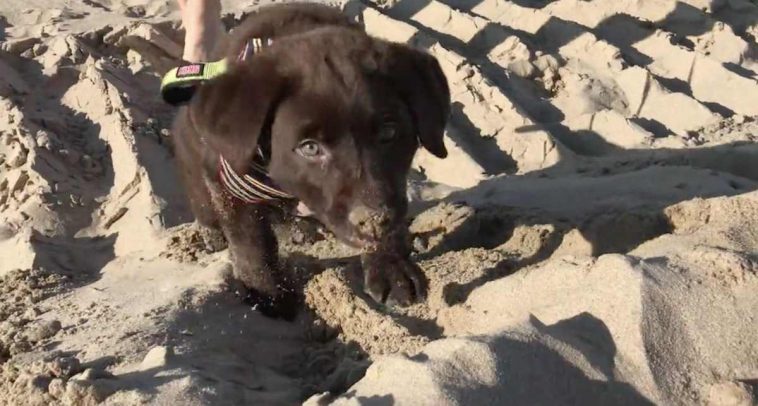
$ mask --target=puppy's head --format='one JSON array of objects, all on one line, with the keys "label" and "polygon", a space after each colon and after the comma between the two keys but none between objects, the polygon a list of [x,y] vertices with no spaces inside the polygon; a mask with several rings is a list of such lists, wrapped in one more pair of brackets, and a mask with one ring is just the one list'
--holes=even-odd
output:
[{"label": "puppy's head", "polygon": [[311,209],[316,217],[346,242],[369,248],[377,244],[402,222],[406,209],[406,176],[417,148],[421,145],[437,157],[444,158],[447,154],[443,141],[443,135],[450,108],[449,87],[437,61],[429,55],[402,45],[376,40],[354,30],[329,28],[283,39],[242,65],[235,66],[229,73],[203,86],[190,104],[190,113],[197,128],[209,144],[240,170],[248,165],[258,144],[270,153],[269,176],[285,191],[295,196]]}]

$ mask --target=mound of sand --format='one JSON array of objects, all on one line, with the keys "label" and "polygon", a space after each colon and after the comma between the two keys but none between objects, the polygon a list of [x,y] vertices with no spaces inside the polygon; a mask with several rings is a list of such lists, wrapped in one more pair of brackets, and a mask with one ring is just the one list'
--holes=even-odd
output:
[{"label": "mound of sand", "polygon": [[[426,302],[393,312],[379,307],[360,291],[361,278],[354,251],[338,243],[318,225],[303,221],[282,224],[278,229],[287,266],[303,283],[309,309],[295,323],[275,322],[240,304],[229,282],[231,269],[223,238],[194,226],[173,168],[170,127],[173,111],[157,98],[158,77],[180,58],[182,38],[175,1],[117,0],[32,0],[0,3],[0,403],[5,404],[346,404],[755,404],[758,400],[758,47],[758,5],[750,1],[579,1],[434,0],[352,1],[339,3],[373,35],[425,48],[438,58],[449,80],[454,104],[446,139],[450,157],[441,161],[420,150],[409,185],[415,257],[431,281]],[[229,29],[260,2],[224,1]]]}]

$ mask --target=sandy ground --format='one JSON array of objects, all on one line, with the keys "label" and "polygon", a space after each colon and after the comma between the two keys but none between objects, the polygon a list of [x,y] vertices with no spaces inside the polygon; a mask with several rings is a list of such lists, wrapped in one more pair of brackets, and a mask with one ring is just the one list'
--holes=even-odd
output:
[{"label": "sandy ground", "polygon": [[[302,279],[309,308],[293,323],[273,321],[240,304],[228,287],[230,266],[224,244],[193,226],[172,166],[170,123],[173,112],[157,98],[158,76],[181,56],[181,32],[173,0],[25,0],[0,3],[0,405],[75,405],[326,404],[348,405],[659,404],[752,405],[758,398],[758,6],[751,0],[636,0],[380,0],[346,3],[346,12],[362,21],[373,35],[426,48],[439,59],[449,79],[455,105],[446,140],[451,157],[442,161],[420,151],[409,187],[415,255],[431,282],[428,301],[394,313],[378,307],[361,292],[355,254],[310,222],[284,223],[279,230],[287,265]],[[225,23],[230,27],[258,1],[227,1]]]}]

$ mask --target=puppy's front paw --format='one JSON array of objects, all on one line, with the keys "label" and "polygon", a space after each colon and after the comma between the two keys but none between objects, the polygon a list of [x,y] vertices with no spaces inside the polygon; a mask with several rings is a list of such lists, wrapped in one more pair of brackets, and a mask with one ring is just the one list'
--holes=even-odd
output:
[{"label": "puppy's front paw", "polygon": [[426,279],[420,268],[406,257],[382,254],[368,254],[363,256],[362,261],[364,273],[364,290],[375,300],[388,306],[407,306],[419,300],[424,300],[426,293]]}]

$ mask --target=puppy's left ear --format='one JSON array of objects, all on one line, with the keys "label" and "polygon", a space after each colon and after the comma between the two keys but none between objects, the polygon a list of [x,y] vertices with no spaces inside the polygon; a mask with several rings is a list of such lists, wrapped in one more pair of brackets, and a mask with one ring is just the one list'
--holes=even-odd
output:
[{"label": "puppy's left ear", "polygon": [[389,47],[387,68],[391,70],[387,72],[393,79],[397,86],[397,90],[408,105],[414,120],[415,126],[421,145],[437,157],[444,158],[448,155],[444,143],[444,132],[450,113],[451,102],[448,82],[437,60],[428,53],[399,44],[393,44]]}]

